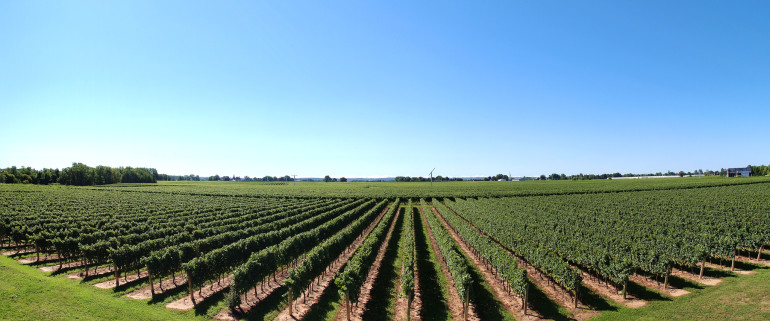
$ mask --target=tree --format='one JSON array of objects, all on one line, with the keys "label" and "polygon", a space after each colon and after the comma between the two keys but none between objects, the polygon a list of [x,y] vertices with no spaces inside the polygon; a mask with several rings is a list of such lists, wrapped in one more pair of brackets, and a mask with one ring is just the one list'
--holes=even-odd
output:
[{"label": "tree", "polygon": [[679,171],[678,174],[679,177],[682,177],[686,174],[682,171]]},{"label": "tree", "polygon": [[539,178],[541,180],[546,180],[546,175],[542,174],[541,174]]},{"label": "tree", "polygon": [[551,180],[560,180],[561,178],[561,176],[560,175],[556,173],[553,173],[549,176]]},{"label": "tree", "polygon": [[347,179],[344,177],[342,177],[338,180],[341,182],[347,182]]},{"label": "tree", "polygon": [[328,175],[326,175],[323,180],[325,182],[331,182],[332,180],[332,178]]},{"label": "tree", "polygon": [[80,163],[73,163],[72,167],[66,168],[62,171],[62,178],[61,183],[68,185],[83,186],[94,185],[94,173],[93,169],[84,164]]}]

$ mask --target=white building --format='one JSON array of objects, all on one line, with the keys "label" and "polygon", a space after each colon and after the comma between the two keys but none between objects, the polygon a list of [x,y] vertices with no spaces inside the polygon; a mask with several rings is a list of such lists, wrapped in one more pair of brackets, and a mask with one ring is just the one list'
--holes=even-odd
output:
[{"label": "white building", "polygon": [[749,167],[745,168],[728,168],[727,171],[727,177],[746,177],[751,176],[752,171],[753,170]]}]

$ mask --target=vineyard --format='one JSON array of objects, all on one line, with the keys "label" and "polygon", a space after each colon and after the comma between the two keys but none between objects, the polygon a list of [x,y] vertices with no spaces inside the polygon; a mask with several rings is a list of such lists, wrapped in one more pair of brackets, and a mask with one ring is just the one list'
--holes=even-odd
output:
[{"label": "vineyard", "polygon": [[[427,183],[299,183],[295,185],[268,185],[234,182],[170,182],[82,187],[60,186],[0,185],[0,245],[3,254],[2,271],[10,264],[74,286],[113,300],[144,302],[132,319],[295,320],[451,320],[634,319],[669,317],[673,319],[770,319],[770,298],[767,290],[770,256],[770,179],[758,177],[737,179],[707,178],[565,182],[437,182],[432,190]],[[0,307],[0,319],[64,319],[56,314],[14,314],[13,310],[31,309],[22,302],[6,301],[15,289],[0,287],[4,307]],[[714,293],[725,293],[719,305],[741,304],[740,314],[724,314],[716,305],[710,315],[702,300],[713,300]],[[765,290],[755,295],[754,286]]]}]

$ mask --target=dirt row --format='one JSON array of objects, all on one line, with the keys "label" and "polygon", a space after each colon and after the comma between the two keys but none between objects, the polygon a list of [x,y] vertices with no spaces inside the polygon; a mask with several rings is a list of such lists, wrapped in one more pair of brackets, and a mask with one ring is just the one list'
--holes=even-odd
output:
[{"label": "dirt row", "polygon": [[[138,274],[132,272],[118,278],[119,284],[125,284],[129,283],[148,277],[148,272],[145,270],[141,270]],[[116,281],[113,277],[110,280],[94,284],[95,287],[103,289],[112,289],[116,287]]]},{"label": "dirt row", "polygon": [[327,272],[315,279],[316,285],[311,285],[311,287],[305,291],[305,294],[302,299],[296,298],[283,310],[279,314],[274,320],[285,321],[301,319],[310,311],[312,307],[320,298],[327,288],[333,281],[339,271],[362,244],[365,239],[382,219],[389,209],[386,206],[378,216],[354,241],[346,250],[341,253],[335,261],[327,268]]},{"label": "dirt row", "polygon": [[[575,307],[573,295],[554,282],[546,275],[538,269],[531,265],[523,258],[517,255],[494,238],[489,237],[495,242],[515,257],[519,267],[525,269],[531,281],[551,299],[562,307],[571,312],[575,319],[582,320],[590,318],[598,314],[598,312],[591,310],[578,299],[578,307]],[[589,289],[598,294],[615,302],[631,308],[637,308],[647,305],[649,302],[639,299],[628,293],[624,299],[620,291],[592,276],[585,271],[573,266],[571,268],[580,270],[583,277],[582,284]],[[469,221],[458,214],[452,209],[448,207],[447,208],[464,220],[479,233],[490,237]],[[639,276],[639,280],[643,282],[649,282],[643,276]]]},{"label": "dirt row", "polygon": [[[736,268],[731,270],[731,268],[717,264],[707,262],[705,266],[707,267],[705,268],[712,269],[722,271],[730,271],[730,272],[742,275],[752,275],[757,273],[755,271],[751,271],[743,270]],[[756,261],[752,261],[752,263],[756,263]]]},{"label": "dirt row", "polygon": [[756,258],[752,258],[738,255],[740,256],[736,256],[736,261],[744,262],[749,263],[765,266],[770,266],[770,260],[766,260],[762,259],[758,260]]},{"label": "dirt row", "polygon": [[[282,285],[283,281],[288,277],[288,269],[285,271],[278,271],[274,274],[272,279],[268,280],[267,289],[261,286],[256,291],[248,291],[242,298],[241,308],[244,313],[248,312],[255,304],[266,297]],[[193,291],[193,296],[196,303],[199,303],[229,287],[233,280],[231,273],[222,279],[202,287],[196,291]],[[189,310],[194,308],[195,305],[188,294],[182,298],[176,301],[169,303],[165,308],[180,310]],[[231,320],[238,318],[234,315],[227,309],[217,314],[217,318],[223,320]],[[376,221],[383,216],[385,212],[383,211]],[[253,305],[248,303],[254,301]]]},{"label": "dirt row", "polygon": [[[393,219],[383,242],[379,249],[375,260],[370,268],[365,281],[361,288],[358,302],[354,305],[351,308],[350,320],[363,320],[363,316],[368,302],[372,299],[371,293],[374,287],[374,284],[378,277],[383,258],[392,235],[402,211],[400,208]],[[339,308],[337,315],[335,319],[339,321],[347,320],[346,309],[343,303]]]},{"label": "dirt row", "polygon": [[58,272],[58,271],[70,269],[78,267],[83,266],[83,261],[72,261],[74,262],[69,262],[61,264],[62,265],[57,264],[48,266],[39,267],[38,269],[45,272]]},{"label": "dirt row", "polygon": [[[94,277],[99,276],[107,275],[108,274],[112,274],[114,270],[112,266],[104,266],[91,270],[89,273],[89,277],[94,276]],[[69,279],[77,280],[84,279],[84,272],[79,272],[75,273],[72,273],[65,276]]]},{"label": "dirt row", "polygon": [[[497,272],[491,267],[487,268],[480,258],[474,254],[470,247],[465,241],[454,229],[438,211],[435,207],[431,207],[432,210],[458,245],[465,255],[471,259],[477,270],[481,272],[486,282],[493,290],[497,298],[510,313],[518,320],[540,320],[544,318],[535,311],[528,311],[526,315],[523,310],[522,298],[514,294],[507,291],[502,280],[496,277]],[[589,316],[585,318],[575,318],[578,320],[583,320],[591,317]],[[591,316],[595,315],[594,312]]]},{"label": "dirt row", "polygon": [[[448,281],[449,298],[447,303],[454,320],[463,320],[463,312],[462,308],[463,304],[461,297],[456,289],[454,280],[452,278],[445,261],[439,249],[431,228],[428,223],[422,208],[418,207],[421,219],[428,232],[428,237],[432,248],[440,263],[442,272]],[[468,309],[468,316],[467,320],[472,321],[480,320],[476,311],[475,305],[471,303]]]},{"label": "dirt row", "polygon": [[691,293],[689,291],[675,287],[669,284],[667,285],[658,281],[652,279],[646,276],[635,273],[629,276],[629,280],[650,289],[653,289],[663,294],[667,295],[671,297],[679,297]]},{"label": "dirt row", "polygon": [[[250,290],[241,297],[241,303],[239,308],[242,313],[247,314],[260,302],[269,296],[278,289],[283,286],[283,282],[289,277],[288,268],[282,269],[273,274],[266,282],[262,282],[254,291]],[[216,320],[227,321],[238,320],[239,316],[234,314],[228,309],[224,309],[217,314],[214,318]],[[301,261],[296,262],[300,263]]]},{"label": "dirt row", "polygon": [[[423,320],[421,316],[423,303],[422,296],[423,295],[419,280],[420,280],[420,273],[417,262],[417,255],[416,246],[413,247],[414,269],[414,295],[411,304],[411,310],[409,313],[410,320],[418,321]],[[397,293],[399,294],[395,303],[394,312],[395,321],[403,321],[407,319],[406,312],[409,307],[408,299],[405,296],[401,295],[402,291],[400,275],[397,281]],[[412,224],[413,241],[416,236],[414,228],[414,224]],[[412,219],[414,219],[414,211],[413,213]],[[404,233],[408,233],[408,231],[404,231]],[[400,273],[404,273],[402,269]]]},{"label": "dirt row", "polygon": [[3,251],[1,254],[5,256],[21,255],[24,254],[33,253],[37,251],[33,248],[25,248],[27,249],[23,249],[13,250]]},{"label": "dirt row", "polygon": [[187,284],[187,280],[183,272],[179,274],[166,279],[161,280],[161,282],[155,282],[151,285],[149,284],[146,286],[132,292],[126,295],[126,297],[139,300],[149,299],[153,297],[153,289],[155,296],[175,289],[179,287]]},{"label": "dirt row", "polygon": [[[32,256],[19,259],[17,261],[22,264],[43,263],[49,262],[56,261],[60,259],[60,256],[57,254],[45,254],[47,255],[39,256]],[[34,253],[34,250],[31,252],[30,253]]]},{"label": "dirt row", "polygon": [[[200,303],[229,287],[233,280],[232,275],[229,275],[206,286],[205,285],[192,293],[194,299],[196,303]],[[189,293],[182,298],[166,305],[166,308],[178,310],[190,310],[194,308],[195,304],[191,299]]]},{"label": "dirt row", "polygon": [[[417,267],[417,249],[415,246],[414,251],[415,264],[414,265],[414,297],[412,300],[412,310],[408,316],[413,320],[423,320],[420,316],[422,308],[422,292],[420,289],[420,273]],[[401,285],[401,277],[404,273],[403,266],[396,280],[396,291],[397,295],[393,310],[393,316],[395,321],[402,321],[406,320],[406,310],[409,304],[405,296],[401,295],[402,290]],[[414,224],[412,224],[412,237],[414,240]],[[400,247],[401,245],[400,240],[397,245],[399,253],[401,251]],[[405,230],[401,233],[408,233],[410,232]],[[412,220],[414,220],[414,213],[412,216]],[[406,227],[406,222],[403,223]]]},{"label": "dirt row", "polygon": [[[528,263],[525,259],[517,255],[503,245],[498,241],[490,237],[496,243],[510,254],[516,258],[517,265],[521,268],[527,270],[527,275],[532,283],[536,286],[552,300],[564,308],[572,313],[574,318],[578,320],[583,320],[588,319],[598,314],[598,312],[591,310],[578,299],[578,307],[575,307],[573,295],[552,281],[548,276],[532,265]],[[482,235],[489,237],[488,235],[469,221],[455,212],[455,211],[447,206],[447,208],[460,218],[464,220],[474,229]],[[534,315],[537,319],[542,316]],[[490,283],[501,283],[497,281]],[[479,270],[483,270],[481,267]]]}]

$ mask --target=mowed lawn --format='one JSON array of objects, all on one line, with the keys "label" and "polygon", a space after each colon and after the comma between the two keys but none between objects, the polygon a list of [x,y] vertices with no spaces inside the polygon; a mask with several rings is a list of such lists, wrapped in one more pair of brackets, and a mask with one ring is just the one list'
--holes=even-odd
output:
[{"label": "mowed lawn", "polygon": [[702,289],[688,289],[693,293],[666,301],[654,301],[648,306],[639,309],[621,308],[617,311],[603,311],[601,316],[591,319],[591,321],[608,320],[770,320],[770,268],[765,267],[754,269],[757,273],[753,275],[739,275],[723,278],[723,282],[715,286],[706,286]]},{"label": "mowed lawn", "polygon": [[89,285],[81,284],[76,280],[70,280],[62,276],[51,277],[36,268],[22,265],[10,258],[0,255],[0,320],[197,320],[206,320],[206,316],[195,316],[194,312],[183,312],[168,310],[162,305],[148,305],[147,300],[141,301],[120,297],[114,297],[111,290],[101,290]]}]

